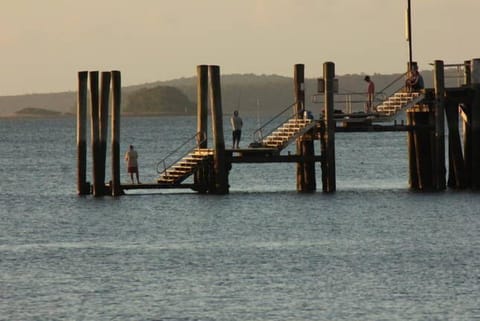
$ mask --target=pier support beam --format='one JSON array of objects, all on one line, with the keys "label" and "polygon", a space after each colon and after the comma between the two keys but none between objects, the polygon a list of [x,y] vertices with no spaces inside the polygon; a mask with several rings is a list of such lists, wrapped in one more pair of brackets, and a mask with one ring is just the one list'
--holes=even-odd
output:
[{"label": "pier support beam", "polygon": [[407,125],[414,126],[413,130],[409,132],[408,139],[409,163],[409,167],[410,171],[409,176],[410,188],[414,190],[423,191],[429,191],[434,190],[432,172],[433,157],[432,149],[433,137],[431,129],[433,121],[432,113],[427,111],[407,110]]},{"label": "pier support beam", "polygon": [[85,195],[90,193],[90,185],[86,181],[87,157],[87,150],[86,135],[87,129],[87,105],[88,83],[88,71],[78,72],[78,82],[77,105],[77,191],[78,195]]},{"label": "pier support beam", "polygon": [[[304,64],[295,64],[294,67],[294,94],[295,102],[294,109],[295,117],[299,118],[303,117],[303,112],[305,103],[304,78]],[[304,163],[302,162],[298,162],[296,170],[296,183],[297,191],[301,192],[305,190],[305,178]],[[300,136],[296,141],[296,155],[303,155],[302,141]]]},{"label": "pier support beam", "polygon": [[104,185],[104,181],[101,180],[101,173],[102,169],[101,162],[100,129],[99,122],[99,71],[92,71],[89,73],[90,81],[90,87],[91,109],[91,135],[92,155],[93,189],[93,196],[103,196],[105,187]]},{"label": "pier support beam", "polygon": [[198,65],[197,68],[197,133],[201,133],[201,135],[197,137],[197,146],[200,148],[207,148],[208,144],[207,143],[208,114],[208,65]]},{"label": "pier support beam", "polygon": [[470,60],[466,60],[465,62],[464,60],[464,82],[465,86],[471,86],[471,62]]},{"label": "pier support beam", "polygon": [[[207,138],[208,118],[208,65],[198,65],[197,68],[197,133],[200,133],[197,137],[197,146],[200,148],[207,148],[208,146]],[[194,185],[197,187],[194,189],[201,193],[205,193],[207,191],[208,181],[208,170],[202,166],[194,175]]]},{"label": "pier support beam", "polygon": [[118,196],[123,194],[123,191],[121,189],[120,166],[120,123],[121,101],[121,75],[120,71],[111,71],[112,85],[112,114],[111,123],[112,127],[111,144],[111,152],[112,164],[111,162],[112,177],[111,192],[112,196]]},{"label": "pier support beam", "polygon": [[215,147],[214,152],[214,184],[211,184],[210,192],[214,194],[228,194],[229,190],[227,165],[226,160],[225,146],[223,126],[223,118],[221,94],[220,67],[212,64],[209,68],[210,94],[210,100],[212,104],[211,112],[212,114],[212,118],[213,138]]},{"label": "pier support beam", "polygon": [[101,72],[100,89],[100,98],[99,121],[99,149],[100,153],[99,158],[99,180],[103,186],[105,182],[106,170],[106,162],[108,126],[109,108],[110,88],[111,76],[111,72]]},{"label": "pier support beam", "polygon": [[470,141],[471,143],[470,149],[471,161],[471,186],[473,190],[480,190],[480,59],[473,59],[471,63],[471,84],[473,91],[473,99],[470,111],[471,111],[470,123],[471,133]]},{"label": "pier support beam", "polygon": [[461,189],[466,187],[466,182],[464,158],[463,157],[461,140],[459,130],[459,101],[447,95],[446,97],[445,108],[448,127],[448,152],[449,157],[448,176],[447,186],[451,188]]},{"label": "pier support beam", "polygon": [[458,106],[459,113],[462,117],[462,131],[463,151],[465,174],[465,186],[470,188],[471,184],[471,170],[472,166],[471,159],[471,148],[472,144],[471,139],[471,128],[470,124],[471,116],[471,111],[474,93],[472,86],[472,60],[464,61],[464,75],[465,83],[466,87],[471,89],[471,96],[466,100],[462,106]]},{"label": "pier support beam", "polygon": [[[312,131],[298,138],[296,142],[296,154],[303,156],[304,162],[297,162],[297,192],[312,192],[316,190],[315,165],[315,161],[306,161],[305,158],[314,159],[313,129]],[[294,67],[294,94],[296,103],[294,107],[294,111],[298,119],[304,117],[305,105],[305,91],[304,68],[304,64],[296,64]]]},{"label": "pier support beam", "polygon": [[445,93],[444,70],[444,63],[440,60],[436,60],[434,64],[434,85],[435,93],[434,116],[434,127],[433,162],[433,188],[438,191],[446,189],[445,151]]},{"label": "pier support beam", "polygon": [[334,88],[335,66],[333,62],[327,62],[323,64],[324,92],[324,131],[322,131],[321,143],[322,145],[322,182],[323,192],[331,193],[336,191],[336,180],[335,157],[335,131],[334,108]]},{"label": "pier support beam", "polygon": [[[409,180],[408,178],[410,189],[416,189],[420,186],[417,167],[417,158],[415,146],[415,134],[413,130],[408,132],[407,141],[408,148]],[[414,122],[414,113],[407,110],[406,115],[407,126],[413,126]]]}]

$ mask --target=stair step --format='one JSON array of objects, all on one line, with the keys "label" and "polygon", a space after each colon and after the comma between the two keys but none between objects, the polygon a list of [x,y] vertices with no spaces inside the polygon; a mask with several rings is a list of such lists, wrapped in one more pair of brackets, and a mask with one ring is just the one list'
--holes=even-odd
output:
[{"label": "stair step", "polygon": [[382,105],[389,106],[399,106],[403,105],[395,102],[387,101],[383,103],[382,104]]},{"label": "stair step", "polygon": [[297,132],[305,128],[307,126],[286,125],[288,126],[283,126],[278,128],[278,129],[276,130],[281,131]]},{"label": "stair step", "polygon": [[177,164],[179,165],[175,165],[171,167],[171,170],[180,171],[190,170],[196,166],[194,165],[185,165]]},{"label": "stair step", "polygon": [[277,136],[286,137],[290,137],[294,135],[295,135],[296,132],[299,132],[297,131],[293,131],[295,132],[273,132],[271,136]]},{"label": "stair step", "polygon": [[172,184],[179,183],[186,178],[192,174],[201,161],[208,157],[212,156],[214,153],[213,149],[208,149],[198,148],[193,150],[188,154],[177,162],[168,168],[157,178],[157,182],[161,183],[165,183]]},{"label": "stair step", "polygon": [[268,143],[264,145],[267,147],[274,148],[278,148],[283,144],[278,144]]},{"label": "stair step", "polygon": [[209,156],[214,154],[214,151],[210,149],[208,150],[196,150],[192,153],[190,154],[193,156]]}]

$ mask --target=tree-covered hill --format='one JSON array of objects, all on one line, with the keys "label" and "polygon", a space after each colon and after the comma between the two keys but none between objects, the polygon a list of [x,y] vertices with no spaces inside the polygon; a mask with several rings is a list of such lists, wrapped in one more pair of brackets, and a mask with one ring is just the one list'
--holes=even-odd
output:
[{"label": "tree-covered hill", "polygon": [[146,114],[150,115],[167,114],[175,115],[194,114],[195,112],[194,104],[180,89],[170,86],[156,86],[151,88],[142,88],[132,92],[126,96],[125,103],[123,110],[125,113],[132,114]]}]

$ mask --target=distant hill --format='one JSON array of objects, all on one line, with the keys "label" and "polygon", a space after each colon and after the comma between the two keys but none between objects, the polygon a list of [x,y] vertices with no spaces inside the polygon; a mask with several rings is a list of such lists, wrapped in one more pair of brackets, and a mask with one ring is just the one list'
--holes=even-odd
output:
[{"label": "distant hill", "polygon": [[25,108],[16,112],[15,114],[20,116],[35,117],[56,117],[60,116],[65,115],[64,113],[56,111],[49,110],[38,108]]},{"label": "distant hill", "polygon": [[132,114],[136,114],[159,115],[163,114],[176,115],[191,115],[195,114],[196,110],[194,107],[194,103],[188,99],[186,95],[179,89],[172,86],[158,86],[150,88],[142,88],[132,92],[127,95],[124,110],[125,113]]},{"label": "distant hill", "polygon": [[40,109],[55,111],[63,113],[72,112],[76,104],[76,92],[62,92],[60,93],[51,93],[33,94],[10,96],[0,96],[0,116],[10,115],[14,114],[18,111],[27,108],[42,108]]},{"label": "distant hill", "polygon": [[[274,75],[234,74],[221,76],[221,83],[222,107],[225,114],[230,114],[237,108],[242,115],[274,115],[289,105],[294,101],[293,78]],[[156,108],[171,108],[175,111],[181,110],[191,112],[189,105],[195,109],[196,101],[196,77],[191,77],[165,81],[149,83],[122,88],[122,110],[129,113],[141,110],[145,111],[146,105],[134,107],[135,101],[139,104],[141,100],[158,99],[153,97],[147,98],[152,92],[148,90],[157,87],[168,87],[178,89],[177,96],[173,101],[175,106],[168,106],[173,102],[165,98],[165,91],[162,100],[158,100]],[[65,113],[75,113],[76,107],[76,92],[63,92],[59,93],[50,93],[9,96],[0,96],[0,116],[11,114],[25,108],[38,108]],[[338,76],[340,93],[358,93],[357,99],[366,99],[363,95],[366,89],[366,84],[363,79],[365,74],[350,74]],[[312,102],[312,97],[317,91],[317,79],[306,79],[305,87],[306,91],[306,106],[313,110],[321,108],[321,104]],[[402,74],[375,74],[370,76],[375,83],[377,92],[385,88],[395,79],[399,78]],[[422,71],[427,88],[432,86],[432,71]],[[348,99],[340,95],[336,100]],[[397,89],[392,87],[385,90],[387,91]],[[174,89],[168,89],[167,92],[173,93]],[[186,97],[179,98],[182,94]],[[363,105],[360,101],[358,106]]]}]

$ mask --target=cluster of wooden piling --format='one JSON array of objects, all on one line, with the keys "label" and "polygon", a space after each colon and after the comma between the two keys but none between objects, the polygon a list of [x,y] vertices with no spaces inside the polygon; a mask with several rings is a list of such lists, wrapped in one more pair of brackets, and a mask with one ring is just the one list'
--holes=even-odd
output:
[{"label": "cluster of wooden piling", "polygon": [[208,148],[208,106],[210,96],[213,140],[214,150],[213,162],[205,164],[198,169],[194,176],[194,189],[202,193],[223,194],[227,194],[229,189],[228,174],[225,143],[223,132],[223,118],[221,92],[220,67],[216,65],[199,65],[197,68],[197,134],[197,147],[202,148]]},{"label": "cluster of wooden piling", "polygon": [[[468,188],[474,190],[480,190],[480,149],[477,147],[480,146],[480,59],[474,59],[464,63],[465,76],[464,85],[458,88],[447,89],[445,97],[446,103],[446,113],[449,130],[449,164],[448,187],[459,189]],[[460,115],[462,126],[462,135],[460,131],[458,124]]]},{"label": "cluster of wooden piling", "polygon": [[[92,193],[95,196],[102,196],[108,194],[115,196],[121,195],[120,174],[119,160],[120,156],[120,117],[121,95],[121,75],[119,71],[100,72],[96,71],[80,71],[78,76],[77,119],[77,191],[79,195],[84,195]],[[106,175],[105,171],[106,165],[107,143],[109,112],[110,88],[112,88],[111,121],[112,131],[111,130],[112,178],[110,184],[105,184],[105,179]],[[93,183],[87,182],[87,117],[88,97],[90,97],[90,116],[92,167],[92,175]]]},{"label": "cluster of wooden piling", "polygon": [[[480,143],[480,59],[475,59],[464,62],[464,85],[454,88],[445,88],[445,66],[443,61],[437,60],[434,64],[434,89],[426,89],[426,97],[424,105],[415,107],[407,111],[407,124],[411,126],[408,136],[409,166],[409,182],[412,189],[422,191],[438,191],[445,190],[447,186],[456,189],[462,189],[469,188],[477,191],[480,187],[480,151],[478,147]],[[448,128],[448,176],[446,166],[445,153],[445,118]],[[463,132],[460,133],[459,122],[461,114]]]},{"label": "cluster of wooden piling", "polygon": [[435,61],[435,69],[434,90],[425,90],[426,103],[415,107],[407,111],[407,124],[413,126],[408,135],[409,167],[409,180],[411,188],[417,190],[444,190],[446,186],[445,176],[446,172],[445,168],[444,117],[445,108],[444,103],[445,88],[444,75],[444,67],[442,61]]}]

